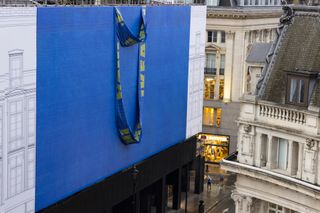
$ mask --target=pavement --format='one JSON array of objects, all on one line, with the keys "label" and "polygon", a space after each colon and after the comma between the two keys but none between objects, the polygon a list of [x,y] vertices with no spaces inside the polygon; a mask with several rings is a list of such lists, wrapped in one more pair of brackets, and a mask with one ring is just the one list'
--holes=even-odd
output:
[{"label": "pavement", "polygon": [[[209,164],[207,169],[205,173],[205,179],[204,192],[200,194],[193,194],[194,188],[194,173],[190,174],[191,183],[190,187],[190,191],[188,192],[187,213],[198,213],[199,200],[204,200],[205,209],[205,213],[234,213],[234,203],[231,197],[231,193],[234,188],[235,176],[234,174],[230,174],[220,168],[219,165],[215,165]],[[168,207],[166,213],[185,213],[185,192],[182,195],[181,209],[177,210],[174,210]],[[208,174],[213,180],[213,183],[211,189],[212,190],[208,189],[206,182]],[[223,176],[223,182],[220,182],[220,176]],[[169,207],[171,202],[169,198],[168,203]]]}]

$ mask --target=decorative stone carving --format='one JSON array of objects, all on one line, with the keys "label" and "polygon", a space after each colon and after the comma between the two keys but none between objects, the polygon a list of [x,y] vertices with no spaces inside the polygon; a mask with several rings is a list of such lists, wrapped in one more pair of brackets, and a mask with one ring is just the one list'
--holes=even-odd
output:
[{"label": "decorative stone carving", "polygon": [[251,130],[251,125],[247,124],[245,124],[244,123],[243,128],[246,133],[249,133]]},{"label": "decorative stone carving", "polygon": [[227,31],[226,34],[226,39],[228,40],[232,40],[234,38],[235,32],[231,31]]},{"label": "decorative stone carving", "polygon": [[316,168],[315,169],[316,162],[315,164],[316,159],[316,155],[314,151],[310,150],[305,150],[304,157],[304,172],[313,173],[314,173],[314,172]]},{"label": "decorative stone carving", "polygon": [[281,4],[284,6],[282,6],[282,10],[283,10],[285,14],[280,17],[280,23],[284,25],[293,23],[291,22],[294,15],[294,13],[293,9],[289,6],[288,5],[286,0],[281,0]]},{"label": "decorative stone carving", "polygon": [[242,207],[243,195],[242,195],[236,191],[233,190],[231,196],[231,198],[235,201],[236,207],[237,208],[240,210],[242,210]]},{"label": "decorative stone carving", "polygon": [[250,197],[246,196],[245,201],[246,199],[246,210],[247,212],[251,212],[252,205],[253,203],[253,199]]},{"label": "decorative stone carving", "polygon": [[252,197],[241,194],[234,190],[233,189],[231,196],[231,197],[235,202],[237,210],[238,208],[238,213],[239,211],[242,212],[251,213],[253,203],[253,199]]},{"label": "decorative stone carving", "polygon": [[306,140],[306,145],[309,150],[313,148],[315,146],[316,142],[314,139],[308,138]]}]

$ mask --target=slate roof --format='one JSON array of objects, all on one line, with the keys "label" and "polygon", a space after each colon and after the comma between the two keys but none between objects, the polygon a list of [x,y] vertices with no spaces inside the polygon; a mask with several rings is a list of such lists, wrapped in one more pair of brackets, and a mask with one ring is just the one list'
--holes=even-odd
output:
[{"label": "slate roof", "polygon": [[[268,62],[264,68],[262,77],[258,83],[256,93],[259,99],[274,102],[280,104],[285,104],[286,97],[287,77],[287,72],[293,72],[297,70],[315,72],[320,73],[320,7],[310,6],[291,6],[292,10],[285,8],[286,15],[282,16],[280,20],[280,24],[278,32],[279,36],[273,44],[268,54]],[[320,89],[319,80],[317,80],[316,86],[312,88],[312,92],[309,105],[319,107],[320,105]]]},{"label": "slate roof", "polygon": [[272,45],[272,43],[253,43],[250,48],[249,53],[246,59],[246,62],[251,63],[264,63],[266,59],[267,54]]}]

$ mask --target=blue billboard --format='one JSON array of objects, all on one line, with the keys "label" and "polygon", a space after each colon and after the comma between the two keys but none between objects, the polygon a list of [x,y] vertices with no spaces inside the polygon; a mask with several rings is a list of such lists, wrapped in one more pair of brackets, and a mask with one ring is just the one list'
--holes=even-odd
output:
[{"label": "blue billboard", "polygon": [[[36,155],[36,211],[40,210],[53,204],[113,174],[165,149],[184,140],[186,135],[186,125],[190,22],[190,6],[184,6],[147,6],[146,11],[146,45],[144,93],[141,142],[135,144],[127,145],[121,142],[116,123],[116,49],[115,14],[114,7],[70,7],[38,8],[37,21],[37,115],[36,138],[37,142]],[[129,126],[134,127],[137,119],[138,103],[137,94],[138,44],[120,49],[121,59],[121,76],[123,101]],[[141,7],[118,7],[128,27],[137,35],[141,21]]]}]

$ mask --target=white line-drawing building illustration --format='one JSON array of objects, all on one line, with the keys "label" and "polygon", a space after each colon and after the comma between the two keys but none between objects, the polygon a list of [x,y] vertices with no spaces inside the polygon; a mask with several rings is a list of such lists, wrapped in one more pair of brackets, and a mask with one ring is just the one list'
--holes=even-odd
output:
[{"label": "white line-drawing building illustration", "polygon": [[189,55],[188,86],[188,100],[187,123],[187,133],[186,138],[190,137],[202,131],[202,113],[203,91],[203,81],[200,79],[203,79],[203,73],[205,61],[205,36],[203,32],[205,32],[206,22],[206,17],[202,14],[206,14],[206,6],[191,7],[190,39],[189,48]]},{"label": "white line-drawing building illustration", "polygon": [[8,8],[0,8],[0,108],[0,213],[30,213],[34,212],[35,183],[35,165],[36,101],[36,8]]}]

